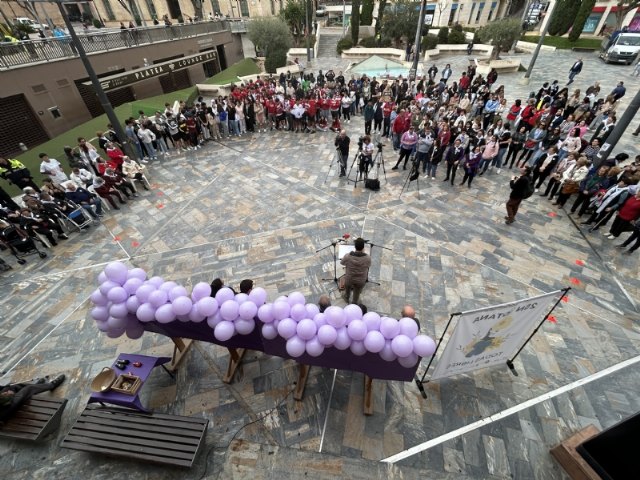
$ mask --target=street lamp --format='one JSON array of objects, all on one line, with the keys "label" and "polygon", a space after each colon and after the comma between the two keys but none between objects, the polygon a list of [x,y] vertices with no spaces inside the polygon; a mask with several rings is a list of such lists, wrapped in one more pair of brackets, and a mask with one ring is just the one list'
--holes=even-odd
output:
[{"label": "street lamp", "polygon": [[424,14],[426,7],[426,0],[422,0],[420,5],[419,16],[415,39],[414,56],[413,62],[409,74],[409,80],[415,80],[417,72],[418,63],[420,52],[420,42],[424,19]]}]

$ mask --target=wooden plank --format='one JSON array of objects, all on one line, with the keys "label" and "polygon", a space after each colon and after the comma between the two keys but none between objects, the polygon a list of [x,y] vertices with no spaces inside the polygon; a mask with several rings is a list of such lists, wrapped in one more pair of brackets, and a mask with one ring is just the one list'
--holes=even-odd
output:
[{"label": "wooden plank", "polygon": [[5,425],[2,431],[9,432],[18,432],[34,434],[39,434],[42,430],[42,426],[37,427],[33,427],[24,425],[17,425]]},{"label": "wooden plank", "polygon": [[230,356],[226,375],[223,378],[223,382],[227,383],[231,383],[238,367],[241,363],[242,359],[246,352],[246,349],[242,348],[238,349],[232,348],[228,348]]},{"label": "wooden plank", "polygon": [[53,407],[43,407],[31,405],[24,405],[20,410],[20,414],[41,414],[51,416],[55,414],[59,407],[51,408]]},{"label": "wooden plank", "polygon": [[114,452],[128,452],[132,451],[136,453],[143,453],[149,455],[154,455],[163,458],[173,458],[187,460],[193,457],[193,453],[187,453],[170,450],[163,448],[157,448],[150,446],[139,445],[134,448],[130,445],[125,445],[119,442],[115,442],[105,441],[95,438],[88,437],[82,434],[78,434],[72,429],[65,439],[63,444],[68,441],[105,448]]},{"label": "wooden plank", "polygon": [[7,428],[11,426],[16,426],[14,427],[22,426],[43,427],[47,424],[47,421],[40,420],[20,419],[19,422],[12,418],[6,421],[4,428]]},{"label": "wooden plank", "polygon": [[186,417],[175,417],[175,420],[170,417],[166,417],[147,416],[135,413],[122,415],[118,412],[113,412],[109,413],[109,409],[92,409],[83,411],[82,417],[89,416],[97,418],[102,418],[108,420],[121,420],[132,426],[136,424],[173,428],[179,428],[187,430],[199,431],[207,421],[206,419],[197,419],[197,422],[187,422],[183,420]]},{"label": "wooden plank", "polygon": [[15,431],[5,432],[4,430],[0,430],[0,437],[7,438],[30,440],[34,441],[38,438],[38,434],[19,432],[13,432]]},{"label": "wooden plank", "polygon": [[178,367],[180,363],[184,357],[187,353],[193,342],[193,339],[186,339],[177,337],[175,338],[171,338],[174,344],[174,349],[171,361],[167,364],[164,364],[169,371],[174,372]]},{"label": "wooden plank", "polygon": [[599,433],[598,429],[593,425],[589,425],[550,450],[551,454],[563,468],[570,478],[574,480],[600,480],[600,477],[576,450],[578,446],[593,437]]},{"label": "wooden plank", "polygon": [[193,452],[197,446],[199,442],[196,442],[190,445],[185,443],[178,442],[175,438],[165,437],[153,439],[152,437],[133,437],[122,432],[118,432],[114,434],[104,431],[97,431],[81,428],[76,424],[73,429],[73,434],[102,441],[112,441],[122,445],[129,444],[135,449],[139,446],[156,447],[164,449],[186,452]]},{"label": "wooden plank", "polygon": [[185,439],[191,438],[198,439],[201,430],[185,430],[183,429],[179,431],[175,428],[170,428],[158,427],[151,425],[139,425],[128,423],[124,421],[105,421],[101,419],[95,419],[83,416],[78,419],[78,423],[82,423],[86,428],[101,429],[105,429],[109,428],[132,435],[138,432],[146,434],[165,434],[173,436],[179,436]]},{"label": "wooden plank", "polygon": [[372,383],[373,379],[365,374],[364,377],[364,415],[373,415],[373,408],[372,387]]},{"label": "wooden plank", "polygon": [[122,452],[115,452],[109,449],[73,442],[63,442],[62,446],[66,448],[89,452],[99,453],[111,456],[128,458],[136,460],[146,460],[153,463],[176,466],[187,467],[191,467],[195,458],[195,456],[190,460],[168,459],[156,456],[124,451]]},{"label": "wooden plank", "polygon": [[51,415],[38,414],[36,413],[23,412],[19,410],[11,417],[16,420],[22,419],[37,420],[48,421],[51,417]]},{"label": "wooden plank", "polygon": [[293,396],[295,400],[300,401],[303,399],[305,389],[308,376],[310,369],[310,365],[299,364],[299,374],[297,382],[295,391]]},{"label": "wooden plank", "polygon": [[196,417],[182,416],[157,413],[150,414],[127,408],[116,408],[112,407],[104,408],[93,408],[89,407],[84,410],[83,414],[91,413],[92,414],[96,413],[109,414],[121,414],[130,417],[161,419],[171,420],[172,422],[180,421],[187,424],[189,423],[202,424],[208,423],[207,419]]}]

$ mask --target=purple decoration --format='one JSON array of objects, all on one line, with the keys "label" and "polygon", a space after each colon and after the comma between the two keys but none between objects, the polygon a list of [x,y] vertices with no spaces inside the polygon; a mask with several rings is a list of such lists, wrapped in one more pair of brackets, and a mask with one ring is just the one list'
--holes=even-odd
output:
[{"label": "purple decoration", "polygon": [[109,317],[106,323],[107,323],[108,326],[110,330],[123,329],[124,329],[127,323],[127,322],[126,318],[123,318]]},{"label": "purple decoration", "polygon": [[297,336],[293,336],[287,340],[286,345],[286,350],[289,355],[295,358],[301,356],[305,351],[306,346],[306,342]]},{"label": "purple decoration", "polygon": [[129,313],[135,314],[137,310],[141,304],[137,297],[138,296],[133,295],[126,300],[125,304]]},{"label": "purple decoration", "polygon": [[205,297],[209,297],[211,294],[211,288],[209,284],[205,282],[198,282],[193,288],[191,296],[193,300],[197,302],[199,300]]},{"label": "purple decoration", "polygon": [[399,324],[397,320],[389,317],[382,317],[381,320],[380,331],[386,339],[391,340],[399,334],[400,330]]},{"label": "purple decoration", "polygon": [[143,285],[143,281],[139,279],[135,278],[132,278],[127,280],[123,286],[124,290],[130,295],[134,295],[139,287]]},{"label": "purple decoration", "polygon": [[[315,337],[317,331],[317,327],[314,321],[310,319],[303,319],[297,324],[296,333],[301,339],[306,341],[310,340]],[[300,306],[298,303],[294,307]]]},{"label": "purple decoration", "polygon": [[220,306],[221,305],[226,301],[231,300],[233,300],[235,295],[231,289],[227,287],[223,287],[216,293],[215,298]]},{"label": "purple decoration", "polygon": [[178,285],[177,283],[172,281],[167,281],[169,282],[164,282],[158,289],[163,291],[169,295],[169,294],[173,288],[177,287]]},{"label": "purple decoration", "polygon": [[306,342],[306,345],[305,349],[308,355],[312,357],[317,357],[321,355],[324,351],[324,346],[320,343],[316,337],[315,337],[310,340]]},{"label": "purple decoration", "polygon": [[107,276],[106,275],[104,272],[104,271],[99,274],[97,279],[99,284],[101,284],[108,280]]},{"label": "purple decoration", "polygon": [[107,298],[112,302],[117,303],[121,303],[125,302],[129,295],[123,287],[118,286],[110,289],[107,294]]},{"label": "purple decoration", "polygon": [[235,329],[233,323],[229,321],[222,321],[215,326],[214,332],[214,336],[220,341],[226,341],[230,339],[235,333]]},{"label": "purple decoration", "polygon": [[297,328],[297,324],[294,320],[289,318],[286,318],[281,320],[278,324],[277,329],[280,336],[287,340],[292,337],[296,335]]},{"label": "purple decoration", "polygon": [[156,289],[153,285],[147,284],[143,284],[135,293],[138,299],[141,303],[147,303],[149,299],[150,294],[156,290]]},{"label": "purple decoration", "polygon": [[227,300],[220,306],[220,310],[222,318],[227,321],[235,321],[238,317],[238,313],[239,307],[235,300]]},{"label": "purple decoration", "polygon": [[417,355],[421,357],[427,357],[431,356],[435,352],[436,346],[435,342],[431,337],[424,335],[417,335],[413,340],[413,352]]},{"label": "purple decoration", "polygon": [[304,305],[302,304],[293,304],[290,309],[290,318],[291,318],[297,322],[305,318],[306,314],[306,309]]},{"label": "purple decoration", "polygon": [[305,298],[303,294],[299,292],[292,292],[292,293],[288,295],[287,300],[290,306],[297,304],[305,305]]},{"label": "purple decoration", "polygon": [[351,352],[355,355],[360,356],[361,356],[367,353],[367,350],[364,344],[364,342],[360,341],[352,341],[350,347]]},{"label": "purple decoration", "polygon": [[[237,332],[241,335],[248,335],[254,330],[255,326],[255,322],[252,317],[251,319],[240,319],[234,322],[235,328]],[[255,306],[252,302],[245,302],[250,303]]]},{"label": "purple decoration", "polygon": [[367,329],[366,325],[363,321],[358,319],[355,319],[351,321],[347,327],[348,333],[351,339],[355,341],[360,341],[360,342],[364,340],[367,334]]},{"label": "purple decoration", "polygon": [[99,306],[106,306],[109,302],[107,297],[101,293],[99,289],[97,289],[91,294],[90,299],[94,305]]},{"label": "purple decoration", "polygon": [[405,317],[399,320],[400,333],[407,336],[411,339],[413,339],[418,335],[419,329],[417,322],[413,319]]},{"label": "purple decoration", "polygon": [[106,321],[96,321],[96,325],[98,329],[102,332],[107,332],[109,331],[109,327]]},{"label": "purple decoration", "polygon": [[157,276],[154,276],[148,280],[148,284],[153,285],[157,290],[164,282],[164,281],[161,277]]},{"label": "purple decoration", "polygon": [[99,286],[99,290],[102,294],[103,295],[107,296],[108,292],[113,288],[115,287],[119,287],[119,285],[112,281],[108,280],[104,282]]},{"label": "purple decoration", "polygon": [[156,320],[160,323],[170,323],[176,319],[176,317],[171,304],[164,304],[159,307],[156,311],[155,316]]},{"label": "purple decoration", "polygon": [[240,305],[245,302],[248,301],[249,297],[247,294],[243,293],[239,293],[235,295],[235,300],[238,305]]},{"label": "purple decoration", "polygon": [[307,303],[305,307],[306,311],[306,316],[304,317],[314,319],[315,315],[319,314],[319,308],[316,304]]},{"label": "purple decoration", "polygon": [[377,330],[379,331],[381,322],[381,317],[375,312],[368,312],[363,316],[363,320],[366,326],[368,331]]},{"label": "purple decoration", "polygon": [[135,313],[139,321],[144,322],[152,322],[155,318],[155,308],[148,303],[142,303]]},{"label": "purple decoration", "polygon": [[205,316],[210,316],[215,315],[218,311],[218,305],[217,301],[213,297],[208,296],[198,300],[197,304],[198,312]]},{"label": "purple decoration", "polygon": [[188,315],[192,308],[193,304],[192,300],[188,297],[184,296],[181,296],[174,299],[172,303],[172,307],[174,312],[177,316],[182,315]]},{"label": "purple decoration", "polygon": [[158,308],[166,304],[168,299],[168,296],[166,292],[159,290],[155,290],[149,295],[148,300],[149,303],[156,308]]},{"label": "purple decoration", "polygon": [[249,300],[251,301],[258,307],[262,306],[266,302],[267,298],[267,293],[262,287],[258,287],[251,290],[249,294]]},{"label": "purple decoration", "polygon": [[204,321],[205,317],[204,315],[200,313],[197,307],[198,306],[194,304],[188,316],[190,321],[197,323]]},{"label": "purple decoration", "polygon": [[127,279],[137,278],[144,282],[146,280],[147,276],[146,272],[143,269],[139,268],[135,268],[130,270],[129,270],[127,274]]},{"label": "purple decoration", "polygon": [[397,356],[401,358],[406,357],[413,353],[413,342],[409,337],[405,335],[399,334],[391,340],[391,346],[393,351]]},{"label": "purple decoration", "polygon": [[361,320],[363,316],[361,308],[357,305],[353,304],[350,304],[346,306],[345,305],[344,310],[345,316],[348,323],[354,320]]},{"label": "purple decoration", "polygon": [[345,350],[349,347],[351,343],[351,339],[348,334],[346,327],[342,327],[337,330],[337,337],[334,343],[334,347],[340,350]]},{"label": "purple decoration", "polygon": [[110,316],[120,318],[126,318],[129,313],[128,309],[127,308],[126,303],[122,302],[124,303],[118,303],[112,304],[109,308],[109,312]]},{"label": "purple decoration", "polygon": [[389,362],[397,360],[397,356],[393,351],[391,345],[391,341],[387,340],[384,345],[383,349],[379,352],[380,357],[384,360]]},{"label": "purple decoration", "polygon": [[337,337],[337,332],[335,328],[329,325],[322,325],[318,330],[317,337],[321,344],[325,346],[331,346],[336,341]]},{"label": "purple decoration", "polygon": [[134,326],[136,327],[130,326],[132,327],[128,326],[125,331],[126,332],[126,336],[131,339],[137,339],[141,337],[144,333],[144,328],[141,324],[138,326]]},{"label": "purple decoration", "polygon": [[286,302],[280,301],[276,301],[273,305],[273,314],[275,319],[280,320],[285,319],[283,318],[288,318],[290,310],[290,305]]},{"label": "purple decoration", "polygon": [[223,322],[222,318],[218,312],[214,315],[208,317],[207,319],[207,323],[211,328],[215,328],[217,324],[219,324],[222,320]]},{"label": "purple decoration", "polygon": [[99,322],[105,322],[108,320],[109,316],[109,308],[105,306],[95,306],[91,311],[91,317],[95,320]]},{"label": "purple decoration", "polygon": [[372,353],[378,353],[384,348],[385,342],[385,338],[379,331],[373,330],[368,332],[364,340],[364,344],[368,351]]},{"label": "purple decoration", "polygon": [[324,325],[327,325],[326,317],[325,317],[324,313],[317,313],[313,318],[314,322],[315,322],[317,327],[319,328]]},{"label": "purple decoration", "polygon": [[253,302],[249,301],[245,301],[240,305],[239,310],[239,315],[241,319],[246,320],[253,320],[257,313],[258,307]]},{"label": "purple decoration", "polygon": [[406,357],[400,357],[398,360],[400,364],[401,365],[406,368],[411,368],[416,365],[419,359],[417,355],[413,353]]},{"label": "purple decoration", "polygon": [[276,298],[273,303],[279,302],[280,301],[286,302],[288,305],[288,298],[285,296],[281,296],[277,298]]},{"label": "purple decoration", "polygon": [[128,270],[127,266],[121,262],[111,262],[105,267],[104,272],[107,278],[108,279],[120,285],[122,285],[126,282],[127,278]]},{"label": "purple decoration", "polygon": [[338,329],[344,326],[346,322],[346,320],[343,309],[337,306],[330,306],[325,310],[324,314],[328,324],[333,326],[334,328]]},{"label": "purple decoration", "polygon": [[124,328],[120,329],[113,329],[109,328],[109,329],[106,333],[106,335],[110,338],[115,339],[120,337],[125,333],[125,329]]},{"label": "purple decoration", "polygon": [[269,323],[273,322],[274,318],[273,311],[272,312],[273,305],[269,303],[270,304],[265,304],[259,307],[257,315],[260,320],[264,323]]},{"label": "purple decoration", "polygon": [[180,286],[176,286],[168,293],[169,299],[169,300],[173,302],[176,298],[183,297],[187,297],[189,296],[187,291],[184,287]]},{"label": "purple decoration", "polygon": [[277,329],[271,323],[267,323],[262,326],[262,335],[265,339],[270,340],[271,340],[275,339],[278,335]]}]

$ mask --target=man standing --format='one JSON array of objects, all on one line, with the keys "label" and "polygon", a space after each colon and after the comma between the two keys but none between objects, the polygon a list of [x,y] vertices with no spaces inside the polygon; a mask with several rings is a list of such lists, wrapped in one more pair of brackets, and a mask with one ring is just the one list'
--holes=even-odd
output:
[{"label": "man standing", "polygon": [[[366,283],[369,269],[371,265],[371,257],[364,252],[365,241],[361,238],[357,238],[354,243],[355,250],[344,256],[341,260],[341,264],[346,267],[345,280],[345,291],[342,298],[348,303],[358,304],[359,298],[363,288]],[[353,290],[353,301],[350,302],[351,293]]]},{"label": "man standing", "polygon": [[334,144],[336,147],[339,156],[340,168],[340,177],[344,177],[346,175],[347,161],[349,153],[350,139],[346,134],[346,130],[341,130],[339,135],[336,138]]},{"label": "man standing", "polygon": [[581,72],[583,66],[583,62],[581,57],[573,64],[569,71],[569,81],[566,85],[573,83],[574,77]]},{"label": "man standing", "polygon": [[38,155],[42,162],[40,168],[40,173],[49,176],[54,183],[60,184],[68,180],[67,176],[63,170],[60,163],[55,159],[50,158],[46,153],[42,153]]},{"label": "man standing", "polygon": [[30,171],[19,161],[15,159],[7,159],[3,157],[0,157],[0,177],[11,183],[15,184],[18,188],[22,189],[29,186],[40,193],[40,189],[34,181]]},{"label": "man standing", "polygon": [[522,175],[518,177],[512,177],[510,184],[511,190],[510,197],[506,204],[507,216],[504,217],[506,225],[514,222],[520,204],[524,198],[528,198],[531,194],[533,190],[533,186],[531,184],[531,168],[527,166],[522,169]]},{"label": "man standing", "polygon": [[620,81],[614,89],[612,90],[611,95],[614,99],[616,101],[623,97],[624,96],[626,92],[626,88],[623,81]]},{"label": "man standing", "polygon": [[452,70],[450,64],[446,64],[446,65],[442,72],[442,79],[444,80],[445,84],[451,76],[452,74]]}]

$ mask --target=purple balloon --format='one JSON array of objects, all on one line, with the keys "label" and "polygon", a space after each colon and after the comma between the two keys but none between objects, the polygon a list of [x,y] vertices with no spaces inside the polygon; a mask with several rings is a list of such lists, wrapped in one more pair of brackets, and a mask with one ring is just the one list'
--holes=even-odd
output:
[{"label": "purple balloon", "polygon": [[216,325],[222,321],[223,321],[218,311],[215,315],[210,315],[207,319],[207,323],[211,328],[215,328]]},{"label": "purple balloon", "polygon": [[163,304],[156,310],[155,317],[158,322],[165,324],[174,321],[176,317],[171,304]]},{"label": "purple balloon", "polygon": [[347,327],[348,333],[351,339],[355,341],[360,341],[360,342],[364,340],[367,334],[367,329],[366,325],[363,321],[358,319],[355,319],[351,321]]},{"label": "purple balloon", "polygon": [[109,301],[107,297],[101,293],[99,289],[97,289],[91,294],[90,299],[94,305],[99,306],[105,306],[107,305]]},{"label": "purple balloon", "polygon": [[[306,341],[310,340],[315,337],[317,331],[317,327],[314,321],[310,319],[302,319],[297,325],[296,331],[298,336],[302,339]],[[300,306],[300,305],[297,304],[293,307]]]},{"label": "purple balloon", "polygon": [[267,297],[267,293],[262,287],[258,287],[251,290],[249,294],[249,298],[255,305],[259,307],[266,303]]},{"label": "purple balloon", "polygon": [[405,357],[400,357],[398,360],[401,365],[406,368],[411,368],[415,366],[419,359],[417,355],[413,353],[412,352],[409,356]]},{"label": "purple balloon", "polygon": [[235,301],[240,305],[245,302],[248,301],[249,297],[247,294],[243,293],[239,293],[235,295]]},{"label": "purple balloon", "polygon": [[315,337],[310,340],[306,342],[306,346],[305,349],[307,353],[312,357],[317,357],[321,355],[324,351],[324,346]]},{"label": "purple balloon", "polygon": [[230,288],[226,287],[223,287],[216,293],[215,298],[220,306],[221,305],[225,302],[229,300],[233,300],[235,296],[233,292]]},{"label": "purple balloon", "polygon": [[278,324],[277,328],[279,335],[285,339],[288,339],[296,335],[297,327],[297,323],[293,319],[287,318],[281,320]]},{"label": "purple balloon", "polygon": [[385,344],[385,339],[383,335],[379,331],[373,330],[368,332],[364,340],[364,344],[367,350],[372,353],[378,353],[384,348]]},{"label": "purple balloon", "polygon": [[153,285],[157,290],[164,282],[164,281],[161,277],[157,276],[154,276],[147,281],[148,284]]},{"label": "purple balloon", "polygon": [[108,337],[113,339],[121,337],[125,332],[125,328],[119,329],[112,329],[110,327],[106,334]]},{"label": "purple balloon", "polygon": [[118,287],[111,288],[107,294],[107,298],[111,301],[115,303],[121,303],[125,302],[129,295],[123,287],[117,286]]},{"label": "purple balloon", "polygon": [[127,322],[126,318],[123,318],[109,317],[106,323],[109,327],[109,329],[118,329],[125,328]]},{"label": "purple balloon", "polygon": [[330,346],[336,341],[337,337],[337,332],[335,328],[329,325],[322,325],[318,330],[317,335],[319,342],[325,346]]},{"label": "purple balloon", "polygon": [[399,334],[391,340],[391,346],[394,353],[400,358],[404,357],[408,357],[413,351],[413,343],[411,339],[405,335]]},{"label": "purple balloon", "polygon": [[127,279],[128,269],[124,263],[120,262],[111,262],[105,267],[104,272],[107,278],[112,281],[121,285],[125,283]]},{"label": "purple balloon", "polygon": [[101,284],[108,280],[107,276],[106,275],[104,272],[104,271],[99,274],[97,279],[99,284]]},{"label": "purple balloon", "polygon": [[95,320],[101,322],[106,322],[109,317],[109,310],[110,309],[105,306],[95,306],[91,311],[91,317]]},{"label": "purple balloon", "polygon": [[193,304],[191,311],[189,313],[188,317],[191,322],[198,323],[202,322],[205,318],[205,316],[199,312],[198,307],[197,309],[197,304]]},{"label": "purple balloon", "polygon": [[137,310],[141,304],[137,297],[138,296],[132,295],[134,296],[129,297],[125,303],[126,306],[129,313],[134,314],[135,314]]},{"label": "purple balloon", "polygon": [[207,316],[215,315],[218,311],[218,305],[217,301],[213,297],[208,296],[201,299],[197,302],[197,306],[198,310],[202,315]]},{"label": "purple balloon", "polygon": [[351,343],[351,339],[348,334],[346,327],[342,327],[337,330],[337,337],[334,343],[334,347],[340,350],[345,350],[349,347]]},{"label": "purple balloon", "polygon": [[280,301],[286,302],[288,305],[288,298],[285,296],[281,296],[277,298],[276,298],[273,303]]},{"label": "purple balloon", "polygon": [[379,330],[381,322],[380,315],[375,312],[367,312],[363,317],[363,321],[365,322],[368,331]]},{"label": "purple balloon", "polygon": [[128,309],[127,308],[126,303],[122,302],[124,303],[118,303],[112,304],[109,308],[109,312],[110,316],[121,318],[126,318],[129,313]]},{"label": "purple balloon", "polygon": [[187,297],[189,296],[187,291],[184,287],[180,286],[176,286],[169,292],[168,297],[169,295],[169,300],[173,302],[176,298],[183,297]]},{"label": "purple balloon", "polygon": [[307,313],[306,318],[309,318],[314,319],[315,315],[319,314],[319,308],[317,305],[308,303],[305,307]]},{"label": "purple balloon", "polygon": [[238,317],[238,313],[239,307],[235,300],[227,300],[220,306],[220,310],[222,318],[227,321],[235,321]]},{"label": "purple balloon", "polygon": [[257,313],[258,308],[253,302],[249,301],[245,301],[239,306],[239,310],[238,312],[241,319],[246,320],[253,320]]},{"label": "purple balloon", "polygon": [[181,315],[176,315],[177,320],[181,322],[185,322],[185,323],[190,321],[189,314],[185,314]]},{"label": "purple balloon", "polygon": [[109,327],[106,321],[96,321],[96,325],[98,329],[102,332],[107,332],[109,331]]},{"label": "purple balloon", "polygon": [[137,278],[138,279],[142,280],[143,282],[146,280],[147,276],[146,272],[143,269],[139,268],[135,268],[130,270],[129,270],[127,274],[127,279]]},{"label": "purple balloon", "polygon": [[285,319],[283,318],[288,318],[290,311],[290,307],[288,303],[281,301],[276,301],[273,305],[273,314],[275,319],[280,320]]},{"label": "purple balloon", "polygon": [[[255,321],[252,319],[240,319],[235,322],[234,323],[236,331],[241,335],[246,335],[254,331],[255,325]],[[250,303],[255,306],[252,302],[245,302]]]},{"label": "purple balloon", "polygon": [[172,301],[172,306],[173,310],[176,315],[188,315],[192,308],[193,304],[190,298],[185,296],[181,296]]},{"label": "purple balloon", "polygon": [[306,346],[306,342],[297,336],[293,336],[287,340],[286,345],[286,349],[288,354],[292,357],[296,358],[301,356],[305,352]]},{"label": "purple balloon", "polygon": [[380,331],[386,339],[392,340],[396,336],[399,334],[400,330],[399,324],[397,320],[389,317],[383,317],[381,320]]},{"label": "purple balloon", "polygon": [[326,317],[325,317],[324,313],[317,313],[313,318],[314,322],[315,322],[317,327],[319,328],[324,325],[327,325]]},{"label": "purple balloon", "polygon": [[417,335],[413,340],[413,352],[417,355],[421,357],[426,357],[431,356],[435,352],[436,346],[435,341],[431,337],[424,335]]},{"label": "purple balloon", "polygon": [[216,325],[214,331],[214,335],[218,341],[226,341],[230,339],[235,333],[235,329],[233,323],[228,321],[222,321]]},{"label": "purple balloon", "polygon": [[211,287],[208,283],[204,282],[199,282],[193,287],[191,296],[193,300],[197,302],[199,300],[205,297],[209,297],[211,294]]},{"label": "purple balloon", "polygon": [[141,303],[147,303],[149,299],[150,294],[156,290],[156,289],[153,285],[147,284],[143,284],[136,292],[137,297]]},{"label": "purple balloon", "polygon": [[407,336],[411,339],[415,338],[419,332],[419,328],[417,322],[413,319],[406,317],[399,319],[400,333]]},{"label": "purple balloon", "polygon": [[259,319],[264,323],[269,323],[273,322],[274,318],[273,312],[272,309],[272,304],[265,304],[261,306],[260,306],[257,314]]},{"label": "purple balloon", "polygon": [[170,291],[174,288],[178,286],[177,282],[169,281],[168,282],[164,282],[158,289],[163,291],[169,295]]},{"label": "purple balloon", "polygon": [[119,287],[120,285],[112,281],[108,280],[104,282],[99,286],[99,290],[102,294],[103,295],[107,296],[108,292],[113,288],[115,287]]},{"label": "purple balloon", "polygon": [[384,360],[389,362],[394,361],[398,358],[396,354],[393,351],[391,345],[391,341],[387,340],[384,345],[383,349],[379,352],[381,358]]},{"label": "purple balloon", "polygon": [[306,314],[306,309],[304,305],[302,304],[293,304],[290,309],[290,318],[291,318],[296,321],[299,321],[305,318]]},{"label": "purple balloon", "polygon": [[141,337],[144,333],[144,327],[141,325],[137,326],[128,326],[125,331],[126,332],[126,336],[131,339],[137,339]]},{"label": "purple balloon", "polygon": [[352,341],[351,346],[350,344],[350,349],[353,354],[357,356],[361,356],[368,352],[364,344],[364,342],[360,341]]},{"label": "purple balloon", "polygon": [[277,329],[271,323],[267,323],[262,326],[262,335],[265,339],[270,340],[271,340],[275,339],[278,335]]},{"label": "purple balloon", "polygon": [[149,303],[156,308],[158,308],[166,304],[168,299],[167,293],[163,291],[159,290],[155,290],[149,295],[148,300]]},{"label": "purple balloon", "polygon": [[136,278],[132,278],[132,279],[127,280],[123,286],[124,290],[130,295],[134,295],[139,287],[142,286],[143,282],[142,280]]},{"label": "purple balloon", "polygon": [[333,326],[334,328],[338,329],[344,326],[346,322],[346,320],[343,309],[337,306],[330,306],[325,310],[324,314],[328,324]]},{"label": "purple balloon", "polygon": [[357,305],[353,304],[350,304],[344,307],[344,311],[347,322],[348,323],[354,320],[361,320],[363,316],[361,308]]},{"label": "purple balloon", "polygon": [[305,298],[303,294],[299,292],[292,292],[292,293],[288,295],[287,300],[290,306],[292,306],[296,304],[300,304],[305,305]]},{"label": "purple balloon", "polygon": [[136,316],[140,322],[152,322],[155,318],[155,308],[148,303],[143,303],[136,312]]}]

